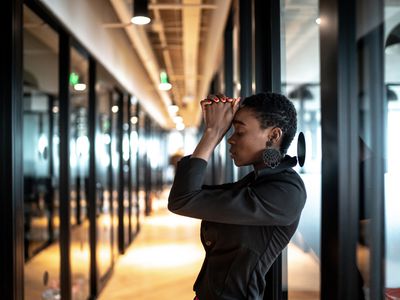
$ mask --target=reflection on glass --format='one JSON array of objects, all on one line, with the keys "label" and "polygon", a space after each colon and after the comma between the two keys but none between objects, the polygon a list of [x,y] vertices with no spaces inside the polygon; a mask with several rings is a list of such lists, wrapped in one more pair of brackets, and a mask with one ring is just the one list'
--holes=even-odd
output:
[{"label": "reflection on glass", "polygon": [[71,217],[70,221],[72,226],[71,231],[71,259],[72,281],[72,298],[75,300],[87,300],[89,293],[89,269],[90,265],[89,236],[89,222],[87,212],[87,188],[89,168],[89,151],[90,143],[88,137],[88,93],[87,89],[88,77],[88,60],[78,52],[75,48],[71,48],[71,67],[69,84],[70,88],[70,126],[69,130],[70,138],[69,144],[70,156],[70,197]]},{"label": "reflection on glass", "polygon": [[[288,247],[288,295],[290,300],[301,299],[311,300],[320,298],[320,253],[321,201],[321,185],[316,183],[321,183],[321,137],[320,114],[320,80],[319,57],[319,29],[316,20],[318,16],[318,1],[287,1],[283,2],[281,30],[283,36],[282,47],[282,91],[294,102],[298,115],[298,132],[303,132],[305,136],[307,149],[307,155],[304,167],[297,169],[305,184],[308,196],[297,231],[293,237]],[[287,154],[296,156],[297,134]]]},{"label": "reflection on glass", "polygon": [[58,97],[58,38],[55,32],[28,8],[24,5],[23,14],[24,18],[23,45],[24,76],[23,89],[23,141],[24,195],[24,238],[25,260],[24,278],[25,284],[25,299],[53,299],[59,295],[60,283],[60,251],[58,242],[59,234],[59,196],[58,192],[59,162]]},{"label": "reflection on glass", "polygon": [[400,150],[400,143],[398,137],[400,125],[400,57],[400,8],[399,3],[386,0],[384,12],[385,20],[385,69],[384,67],[387,102],[387,128],[386,163],[387,167],[385,177],[385,237],[386,241],[385,248],[386,252],[385,269],[385,292],[387,297],[391,299],[400,299],[400,204],[398,196],[398,185],[400,181],[400,157],[398,153]]},{"label": "reflection on glass", "polygon": [[129,137],[130,139],[129,130],[130,127],[129,122],[129,107],[130,99],[128,95],[124,93],[123,98],[123,106],[122,115],[123,119],[122,132],[122,141],[123,175],[124,181],[123,196],[124,218],[123,216],[124,232],[124,245],[128,247],[130,240],[130,226],[131,228],[130,220],[130,210],[131,200],[130,198],[131,194],[129,189],[129,185],[130,175],[129,177],[130,169],[130,150],[129,143],[130,145]]},{"label": "reflection on glass", "polygon": [[96,140],[96,158],[97,186],[96,201],[97,205],[96,210],[97,244],[97,263],[100,280],[102,280],[111,269],[113,262],[113,245],[116,241],[113,236],[112,225],[111,185],[110,171],[111,165],[111,96],[113,80],[102,66],[98,64],[97,68],[96,99],[97,103]]},{"label": "reflection on glass", "polygon": [[137,129],[138,124],[137,107],[137,98],[131,98],[130,105],[130,121],[131,125],[130,140],[130,148],[131,158],[130,162],[131,172],[131,182],[132,186],[131,195],[131,213],[130,217],[131,231],[131,235],[134,236],[139,229],[139,207],[137,183],[137,158],[139,145]]},{"label": "reflection on glass", "polygon": [[120,109],[119,104],[119,95],[114,89],[111,93],[111,127],[110,131],[111,139],[110,149],[111,155],[111,162],[109,171],[112,184],[111,185],[112,216],[111,219],[113,230],[114,243],[113,244],[113,261],[117,258],[119,252],[118,247],[118,206],[119,208],[118,201],[119,169],[119,162],[118,139],[118,113]]}]

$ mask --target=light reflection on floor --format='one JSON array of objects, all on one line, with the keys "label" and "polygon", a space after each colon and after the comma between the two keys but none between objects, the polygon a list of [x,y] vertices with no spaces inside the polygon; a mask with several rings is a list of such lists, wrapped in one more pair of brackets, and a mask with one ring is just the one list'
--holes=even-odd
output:
[{"label": "light reflection on floor", "polygon": [[99,300],[122,300],[127,299],[131,300],[138,299],[142,300],[159,299],[193,299],[194,295],[192,289],[193,284],[199,270],[204,257],[203,249],[199,240],[199,231],[200,221],[174,215],[165,209],[165,203],[157,201],[152,205],[155,210],[154,215],[143,220],[141,232],[125,254],[118,259],[112,277],[100,296]]}]

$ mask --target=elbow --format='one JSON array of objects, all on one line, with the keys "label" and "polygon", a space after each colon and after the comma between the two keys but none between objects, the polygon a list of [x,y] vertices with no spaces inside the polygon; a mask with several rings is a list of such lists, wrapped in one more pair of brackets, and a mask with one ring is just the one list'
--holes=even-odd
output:
[{"label": "elbow", "polygon": [[174,213],[177,213],[179,210],[180,206],[174,198],[170,196],[168,200],[168,204],[167,206],[168,210]]},{"label": "elbow", "polygon": [[168,210],[174,213],[176,210],[176,206],[170,201],[168,201],[168,207],[167,205]]}]

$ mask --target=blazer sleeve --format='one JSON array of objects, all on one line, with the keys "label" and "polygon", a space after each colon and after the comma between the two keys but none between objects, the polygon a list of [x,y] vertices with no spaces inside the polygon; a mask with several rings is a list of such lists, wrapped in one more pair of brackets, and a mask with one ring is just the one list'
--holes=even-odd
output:
[{"label": "blazer sleeve", "polygon": [[177,171],[168,201],[168,209],[177,214],[214,222],[234,224],[267,226],[271,225],[286,226],[298,220],[305,203],[306,195],[304,185],[301,179],[296,173],[285,176],[272,176],[266,180],[261,180],[248,184],[230,184],[205,188],[202,185],[207,164],[204,159],[185,157],[178,164]]}]

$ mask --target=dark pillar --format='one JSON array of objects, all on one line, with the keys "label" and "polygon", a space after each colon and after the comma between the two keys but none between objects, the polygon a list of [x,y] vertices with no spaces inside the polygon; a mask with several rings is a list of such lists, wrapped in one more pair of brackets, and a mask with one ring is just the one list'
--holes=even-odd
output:
[{"label": "dark pillar", "polygon": [[60,102],[59,129],[60,127],[60,186],[60,244],[61,266],[60,278],[61,282],[61,298],[67,300],[71,300],[71,275],[70,252],[71,233],[70,218],[71,213],[70,208],[70,169],[69,160],[70,156],[69,145],[70,138],[69,129],[70,125],[69,84],[70,62],[70,38],[66,32],[61,30],[59,46],[60,50],[59,55],[59,80]]},{"label": "dark pillar", "polygon": [[3,45],[0,49],[0,154],[1,161],[0,168],[0,191],[2,195],[0,203],[0,237],[2,241],[0,249],[1,260],[0,265],[0,292],[1,298],[13,300],[22,300],[24,296],[24,226],[23,222],[24,216],[23,206],[22,131],[22,66],[22,8],[23,0],[6,0],[0,2],[0,15]]},{"label": "dark pillar", "polygon": [[118,92],[118,108],[119,106],[117,121],[117,141],[119,157],[119,163],[118,174],[119,178],[118,183],[118,239],[119,251],[122,255],[125,251],[124,234],[124,189],[124,172],[123,167],[124,169],[123,154],[123,123],[124,109],[125,111],[124,104],[124,96],[122,92]]},{"label": "dark pillar", "polygon": [[96,249],[97,239],[97,224],[96,220],[97,204],[97,193],[96,184],[97,180],[96,163],[96,157],[95,144],[97,123],[96,120],[96,93],[95,89],[96,81],[96,62],[93,57],[89,56],[89,111],[88,111],[90,151],[89,156],[89,167],[88,190],[88,208],[89,226],[90,248],[90,299],[95,299],[98,292],[99,282],[99,278],[97,270],[97,253]]},{"label": "dark pillar", "polygon": [[320,0],[320,20],[321,86],[322,166],[322,193],[321,256],[321,299],[358,299],[356,257],[356,248],[358,229],[358,167],[359,163],[358,142],[358,112],[356,58],[355,0]]},{"label": "dark pillar", "polygon": [[[280,93],[281,89],[281,71],[280,26],[280,0],[265,1],[261,0],[254,0],[254,6],[255,28],[255,73],[256,93],[271,91]],[[264,299],[272,299],[276,300],[287,299],[287,291],[282,292],[282,268],[287,268],[287,256],[280,254],[271,267],[266,277],[267,285],[264,294]]]},{"label": "dark pillar", "polygon": [[[233,78],[233,24],[233,20],[234,12],[231,8],[225,29],[224,36],[224,74],[225,94],[229,97],[233,97],[233,83],[234,85]],[[234,180],[234,176],[233,171],[234,165],[229,152],[230,146],[227,144],[225,156],[225,167],[224,182],[231,182]],[[232,129],[231,128],[227,134],[228,138],[232,133]]]}]

